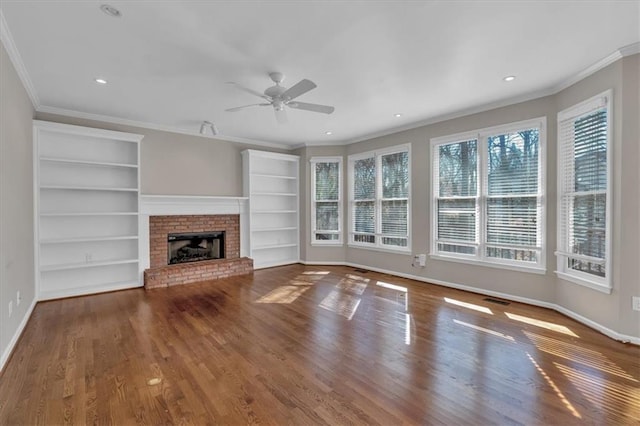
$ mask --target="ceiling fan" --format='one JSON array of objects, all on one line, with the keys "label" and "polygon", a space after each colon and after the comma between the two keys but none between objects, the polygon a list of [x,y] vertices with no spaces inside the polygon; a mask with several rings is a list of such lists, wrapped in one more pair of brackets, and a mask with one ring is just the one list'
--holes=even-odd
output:
[{"label": "ceiling fan", "polygon": [[282,124],[287,122],[286,113],[284,107],[286,106],[291,108],[327,114],[331,114],[335,107],[329,106],[295,101],[293,100],[317,87],[315,83],[307,79],[304,79],[288,89],[280,85],[284,81],[285,75],[277,72],[268,73],[275,85],[268,88],[262,93],[233,82],[228,82],[239,89],[264,99],[266,102],[247,105],[226,109],[227,112],[235,112],[248,107],[255,106],[273,106],[277,121]]}]

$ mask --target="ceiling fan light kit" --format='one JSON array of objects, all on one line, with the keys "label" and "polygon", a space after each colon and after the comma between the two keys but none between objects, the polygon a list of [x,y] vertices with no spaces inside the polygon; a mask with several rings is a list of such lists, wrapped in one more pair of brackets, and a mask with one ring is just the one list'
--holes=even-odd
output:
[{"label": "ceiling fan light kit", "polygon": [[277,72],[270,72],[269,76],[275,85],[268,88],[262,93],[246,87],[234,82],[228,82],[237,88],[267,101],[267,102],[251,104],[227,109],[224,111],[231,112],[236,112],[248,107],[257,106],[272,106],[277,120],[281,124],[287,122],[285,106],[291,108],[326,114],[331,114],[335,108],[331,106],[293,101],[293,100],[317,87],[315,83],[305,78],[288,89],[281,85],[285,78],[284,74]]}]

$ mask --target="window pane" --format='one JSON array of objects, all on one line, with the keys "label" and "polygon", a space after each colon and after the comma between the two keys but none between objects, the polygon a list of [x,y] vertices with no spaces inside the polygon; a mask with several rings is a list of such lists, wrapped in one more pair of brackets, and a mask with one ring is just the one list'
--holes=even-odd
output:
[{"label": "window pane", "polygon": [[314,238],[318,241],[335,241],[339,240],[339,235],[337,234],[330,234],[316,233]]},{"label": "window pane", "polygon": [[315,194],[316,200],[338,200],[339,192],[339,162],[324,162],[322,163],[316,163],[315,168],[315,184],[316,192]]},{"label": "window pane", "polygon": [[472,242],[476,242],[476,203],[475,199],[456,199],[452,200],[438,200],[438,239],[454,240]]},{"label": "window pane", "polygon": [[381,160],[382,164],[382,184],[383,198],[409,198],[409,153],[405,152],[396,153],[382,156]]},{"label": "window pane", "polygon": [[391,201],[382,201],[382,234],[389,234],[395,236],[407,236],[407,222],[408,200],[393,200]]},{"label": "window pane", "polygon": [[354,178],[354,197],[356,200],[363,199],[375,199],[375,180],[376,176],[375,161],[375,157],[363,159],[355,161],[353,170]]},{"label": "window pane", "polygon": [[488,247],[486,252],[487,257],[519,261],[532,262],[537,262],[539,257],[537,251],[532,250],[510,249],[506,248]]},{"label": "window pane", "polygon": [[538,231],[537,226],[537,214],[538,206],[537,197],[519,197],[509,198],[505,197],[503,198],[492,198],[488,200],[487,211],[487,242],[491,244],[501,244],[536,247]]},{"label": "window pane", "polygon": [[354,227],[355,232],[375,233],[375,202],[355,202],[354,209]]},{"label": "window pane", "polygon": [[442,243],[438,243],[438,251],[451,253],[471,255],[476,255],[476,248],[468,246],[461,246],[453,244]]},{"label": "window pane", "polygon": [[385,245],[391,245],[401,247],[405,247],[409,244],[407,238],[398,238],[382,237],[382,243]]},{"label": "window pane", "polygon": [[607,131],[606,126],[607,122],[606,111],[607,110],[603,109],[583,117],[575,121],[574,126],[574,156],[574,168],[575,192],[582,191],[606,190],[607,166]]},{"label": "window pane", "polygon": [[488,195],[511,194],[515,193],[522,194],[536,194],[538,190],[538,168],[539,134],[538,129],[530,129],[522,131],[488,137],[488,156],[489,162]]},{"label": "window pane", "polygon": [[477,140],[471,140],[458,143],[443,145],[439,146],[438,154],[439,154],[438,166],[439,176],[439,196],[443,197],[460,196],[473,196],[477,195]]},{"label": "window pane", "polygon": [[338,202],[316,202],[316,230],[333,231],[337,231],[339,228],[339,207]]},{"label": "window pane", "polygon": [[595,257],[604,259],[606,247],[606,194],[595,194],[593,195],[578,195],[574,197],[572,221],[570,231],[570,245],[573,253]]}]

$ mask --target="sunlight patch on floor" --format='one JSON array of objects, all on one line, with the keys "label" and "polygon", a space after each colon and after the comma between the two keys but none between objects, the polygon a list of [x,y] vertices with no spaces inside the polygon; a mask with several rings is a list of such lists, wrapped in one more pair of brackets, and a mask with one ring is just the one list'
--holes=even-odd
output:
[{"label": "sunlight patch on floor", "polygon": [[639,381],[599,352],[566,342],[525,331],[523,332],[535,345],[541,351],[575,362],[582,364],[587,366],[637,383]]},{"label": "sunlight patch on floor", "polygon": [[533,364],[537,370],[543,377],[549,385],[555,392],[560,399],[570,412],[576,417],[581,419],[582,417],[580,414],[560,390],[553,381],[547,374],[539,365],[528,352],[527,356]]},{"label": "sunlight patch on floor", "polygon": [[336,313],[350,320],[352,319],[361,301],[360,298],[347,293],[343,293],[335,290],[332,290],[323,300],[319,305],[320,308]]},{"label": "sunlight patch on floor", "polygon": [[568,335],[579,338],[580,337],[568,328],[568,327],[561,325],[524,316],[509,313],[505,311],[505,315],[509,318],[516,321],[522,322],[550,330],[562,333]]},{"label": "sunlight patch on floor", "polygon": [[316,282],[324,278],[329,272],[327,271],[307,271],[290,280],[287,284],[276,288],[267,294],[259,298],[255,303],[290,304],[312,287]]},{"label": "sunlight patch on floor", "polygon": [[457,320],[458,319],[453,319],[453,322],[459,325],[460,325],[474,329],[474,330],[481,331],[485,333],[493,335],[508,340],[515,343],[515,339],[511,336],[492,330],[472,324]]},{"label": "sunlight patch on floor", "polygon": [[[637,386],[631,386],[620,383],[613,382],[600,377],[595,377],[584,371],[576,369],[554,362],[554,364],[572,384],[576,388],[583,394],[586,399],[597,407],[600,407],[613,414],[625,414],[634,418],[635,420],[640,421],[640,388]],[[628,407],[628,413],[622,413],[612,407]]]},{"label": "sunlight patch on floor", "polygon": [[445,302],[452,304],[470,309],[488,314],[493,315],[493,313],[489,308],[482,306],[466,302],[460,301],[455,299],[444,297]]},{"label": "sunlight patch on floor", "polygon": [[408,291],[407,287],[405,287],[393,284],[380,281],[377,281],[376,284],[378,286],[392,290],[394,290],[402,292],[407,293]]},{"label": "sunlight patch on floor", "polygon": [[264,303],[285,304],[289,304],[293,302],[310,288],[310,286],[290,285],[292,286],[286,285],[288,286],[281,286],[273,290],[267,294],[258,299],[255,303]]}]

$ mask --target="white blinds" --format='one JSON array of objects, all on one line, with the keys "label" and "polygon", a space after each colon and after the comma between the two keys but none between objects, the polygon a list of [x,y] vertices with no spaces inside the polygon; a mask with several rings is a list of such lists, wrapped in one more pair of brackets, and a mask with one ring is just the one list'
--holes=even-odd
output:
[{"label": "white blinds", "polygon": [[486,213],[486,256],[510,260],[537,261],[541,244],[541,229],[538,225],[540,221],[541,206],[539,196],[539,129],[525,129],[487,137],[487,171],[485,185],[487,198]]},{"label": "white blinds", "polygon": [[410,164],[410,153],[408,144],[379,152],[361,153],[350,158],[351,225],[350,232],[351,238],[350,242],[355,244],[406,251],[409,247]]},{"label": "white blinds", "polygon": [[383,244],[402,246],[407,246],[409,185],[409,155],[407,151],[385,155],[381,155],[382,183],[381,216],[381,232],[383,236]]},{"label": "white blinds", "polygon": [[337,160],[323,161],[311,160],[314,165],[314,200],[313,204],[314,222],[313,238],[315,242],[330,241],[340,241],[340,235],[340,162]]},{"label": "white blinds", "polygon": [[607,192],[608,166],[608,105],[606,96],[600,96],[594,99],[559,114],[558,118],[559,148],[558,171],[560,181],[559,194],[559,232],[558,251],[564,272],[574,272],[585,273],[602,279],[606,277],[607,241],[607,210],[608,196]]},{"label": "white blinds", "polygon": [[375,243],[375,217],[376,179],[376,165],[375,156],[363,159],[355,160],[353,167],[353,192],[354,196],[353,211],[353,229],[355,232],[353,238],[355,242]]},{"label": "white blinds", "polygon": [[438,251],[465,254],[476,254],[477,248],[478,204],[478,164],[477,139],[454,143],[438,145],[434,151],[433,160],[433,175],[436,179],[435,186],[435,199],[437,220],[436,239]]}]

